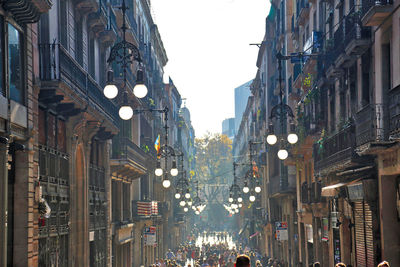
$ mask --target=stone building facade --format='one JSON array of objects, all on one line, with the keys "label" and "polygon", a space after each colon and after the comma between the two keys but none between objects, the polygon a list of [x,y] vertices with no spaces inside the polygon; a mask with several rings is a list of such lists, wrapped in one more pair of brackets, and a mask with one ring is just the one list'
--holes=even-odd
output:
[{"label": "stone building facade", "polygon": [[[113,69],[117,87],[122,88],[122,71],[117,64],[107,65],[107,59],[111,46],[121,38],[122,13],[120,9],[121,1],[95,0],[83,1],[67,0],[51,1],[5,1],[0,6],[1,55],[2,61],[1,98],[1,180],[2,184],[0,246],[1,266],[131,266],[148,265],[164,255],[166,248],[177,245],[168,239],[169,228],[168,221],[172,221],[174,203],[170,203],[170,193],[162,188],[160,180],[154,174],[156,158],[154,142],[159,133],[163,137],[163,115],[156,112],[148,112],[136,115],[129,121],[122,121],[117,114],[122,93],[113,102],[105,98],[102,91],[106,83],[106,73],[109,68]],[[134,109],[162,109],[169,106],[171,113],[178,114],[180,109],[180,95],[176,88],[174,100],[163,80],[163,68],[168,60],[157,26],[152,20],[149,1],[141,0],[125,1],[129,7],[125,22],[128,27],[126,38],[139,48],[143,61],[145,81],[150,93],[143,99],[135,98],[132,91],[136,81],[137,64],[132,64],[127,73],[128,100]],[[149,227],[155,227],[157,236],[156,243],[150,245],[144,241],[144,231]],[[150,216],[138,214],[137,202],[155,203]],[[169,132],[178,134],[176,121],[170,124]],[[171,146],[178,146],[178,136],[169,141]]]},{"label": "stone building facade", "polygon": [[[272,1],[270,12],[266,19],[266,34],[261,44],[257,61],[258,71],[256,75],[261,82],[257,84],[261,93],[252,94],[255,99],[265,96],[265,101],[262,105],[265,109],[266,123],[258,135],[267,135],[270,111],[278,102],[279,84],[284,88],[284,103],[290,106],[295,114],[296,128],[299,139],[298,143],[290,148],[289,158],[282,162],[277,159],[274,147],[267,146],[266,170],[262,207],[266,210],[263,234],[265,242],[258,246],[266,255],[280,260],[289,267],[301,263],[304,267],[318,260],[324,266],[331,266],[340,261],[356,266],[375,266],[384,259],[395,265],[399,263],[399,204],[400,194],[398,172],[398,104],[399,38],[398,1],[299,1]],[[277,240],[276,221],[288,223],[288,240]],[[279,75],[276,56],[278,52],[290,56],[282,61],[282,83],[277,82]]]}]

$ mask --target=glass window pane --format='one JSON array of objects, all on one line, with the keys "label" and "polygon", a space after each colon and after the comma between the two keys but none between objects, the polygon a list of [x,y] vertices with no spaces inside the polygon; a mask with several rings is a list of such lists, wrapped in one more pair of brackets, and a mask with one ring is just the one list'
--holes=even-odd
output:
[{"label": "glass window pane", "polygon": [[4,83],[3,83],[5,79],[2,77],[4,77],[3,62],[3,45],[4,41],[3,26],[3,18],[4,17],[0,16],[0,95],[1,93],[4,97],[5,95],[5,90]]},{"label": "glass window pane", "polygon": [[16,28],[9,24],[8,25],[8,64],[9,78],[10,98],[15,101],[24,104],[24,93],[22,81],[22,66],[21,61],[22,63],[21,48],[21,35]]}]

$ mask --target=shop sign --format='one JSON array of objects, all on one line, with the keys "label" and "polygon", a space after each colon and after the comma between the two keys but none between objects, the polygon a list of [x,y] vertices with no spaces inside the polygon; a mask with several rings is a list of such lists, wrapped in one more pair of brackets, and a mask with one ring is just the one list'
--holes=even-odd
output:
[{"label": "shop sign", "polygon": [[276,240],[281,241],[287,241],[288,239],[288,226],[287,222],[275,222],[276,234],[275,233]]},{"label": "shop sign", "polygon": [[145,227],[144,232],[144,241],[146,246],[155,246],[157,245],[156,236],[156,227],[152,226],[150,227]]},{"label": "shop sign", "polygon": [[334,258],[335,264],[341,262],[340,245],[340,240],[336,239],[334,241]]},{"label": "shop sign", "polygon": [[313,226],[310,224],[306,224],[306,228],[307,242],[312,243],[313,243]]}]

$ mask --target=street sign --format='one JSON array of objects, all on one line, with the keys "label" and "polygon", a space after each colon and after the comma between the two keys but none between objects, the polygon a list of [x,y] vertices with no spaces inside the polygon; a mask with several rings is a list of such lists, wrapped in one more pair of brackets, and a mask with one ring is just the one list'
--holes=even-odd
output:
[{"label": "street sign", "polygon": [[156,227],[150,226],[152,227],[145,227],[144,232],[144,239],[145,245],[149,246],[153,246],[157,245],[156,236]]},{"label": "street sign", "polygon": [[276,240],[281,241],[287,241],[288,239],[288,226],[287,222],[275,222],[276,233],[275,236]]}]

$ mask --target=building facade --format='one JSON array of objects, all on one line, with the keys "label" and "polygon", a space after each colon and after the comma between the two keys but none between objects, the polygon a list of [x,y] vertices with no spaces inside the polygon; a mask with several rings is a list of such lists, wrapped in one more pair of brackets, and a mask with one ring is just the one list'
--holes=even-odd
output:
[{"label": "building facade", "polygon": [[[117,111],[122,100],[121,93],[112,102],[102,94],[107,70],[113,69],[116,83],[119,89],[123,86],[122,69],[116,64],[109,65],[107,61],[112,45],[121,40],[122,13],[120,9],[121,1],[96,0],[84,1],[61,0],[51,1],[5,1],[0,6],[0,23],[2,55],[1,104],[1,177],[2,187],[0,240],[0,257],[4,266],[132,266],[149,265],[165,255],[165,250],[178,244],[170,240],[170,223],[174,219],[171,192],[162,188],[161,181],[154,173],[156,154],[154,143],[158,135],[165,136],[165,114],[154,112],[144,112],[136,115],[129,121],[120,120]],[[136,82],[136,65],[132,64],[127,71],[128,100],[133,109],[142,110],[169,108],[169,116],[173,119],[168,122],[171,147],[178,147],[181,134],[178,130],[179,114],[181,102],[179,93],[176,88],[172,91],[162,80],[164,67],[168,60],[157,26],[152,20],[149,1],[141,0],[126,1],[128,9],[125,23],[128,27],[126,39],[139,48],[142,57],[146,84],[150,93],[141,100],[133,95],[132,90]],[[192,126],[183,136],[183,143],[188,144],[194,137],[194,131]],[[188,155],[193,156],[194,151],[187,147]]]},{"label": "building facade", "polygon": [[[261,207],[265,210],[263,236],[264,241],[257,247],[268,256],[279,260],[287,266],[308,265],[318,261],[324,266],[331,266],[340,261],[353,266],[376,266],[381,260],[387,260],[393,265],[399,264],[399,212],[398,143],[397,128],[399,100],[397,96],[399,63],[399,16],[398,1],[373,2],[365,1],[278,1],[271,1],[271,10],[266,19],[266,32],[260,47],[257,63],[258,71],[251,87],[262,93],[251,93],[253,111],[257,108],[257,99],[264,101],[261,105],[266,118],[261,131],[255,134],[256,139],[269,133],[270,110],[279,103],[279,92],[282,87],[284,95],[283,103],[291,107],[295,117],[296,129],[299,140],[295,146],[288,146],[290,156],[282,162],[276,157],[277,147],[266,145],[266,168]],[[273,125],[276,133],[288,134],[289,119],[283,125],[273,120]],[[279,235],[283,221],[288,234],[283,239]],[[281,61],[281,71],[276,56],[278,52],[288,56]],[[249,131],[240,126],[237,141]],[[278,81],[280,75],[283,81]]]},{"label": "building facade", "polygon": [[229,118],[222,121],[222,134],[227,135],[232,141],[235,135],[235,118]]}]

